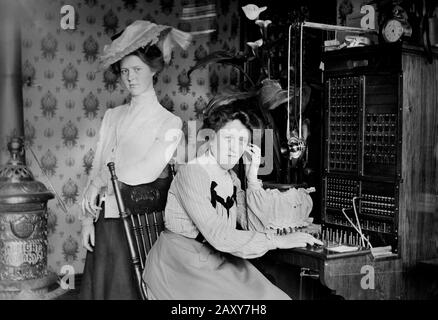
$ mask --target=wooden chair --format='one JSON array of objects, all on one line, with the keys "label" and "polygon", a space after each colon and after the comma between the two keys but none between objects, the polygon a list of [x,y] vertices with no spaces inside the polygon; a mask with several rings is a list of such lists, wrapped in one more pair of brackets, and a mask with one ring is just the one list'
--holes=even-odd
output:
[{"label": "wooden chair", "polygon": [[[131,260],[135,274],[137,289],[142,300],[147,300],[146,285],[142,277],[147,256],[152,246],[158,238],[160,233],[164,230],[164,222],[163,215],[169,187],[174,174],[173,168],[169,165],[159,178],[159,189],[151,188],[149,184],[135,186],[131,186],[118,181],[115,171],[115,166],[113,162],[107,164],[109,169],[119,211],[120,217],[122,218],[126,237],[129,248]],[[155,202],[156,206],[150,206],[151,201]]]}]

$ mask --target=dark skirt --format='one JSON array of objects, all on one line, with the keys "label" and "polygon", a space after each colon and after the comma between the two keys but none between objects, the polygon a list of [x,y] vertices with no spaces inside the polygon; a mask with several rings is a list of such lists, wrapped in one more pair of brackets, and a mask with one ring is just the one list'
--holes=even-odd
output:
[{"label": "dark skirt", "polygon": [[[131,257],[124,229],[122,218],[104,218],[104,204],[100,216],[95,225],[95,246],[93,252],[87,251],[79,299],[88,300],[137,300],[141,298],[137,290],[136,279]],[[172,179],[169,165],[163,171],[159,178],[153,182],[136,186],[129,186],[121,183],[121,190],[123,201],[128,211],[134,213],[142,211],[144,212],[161,211],[164,209],[167,197],[167,193],[171,183]]]},{"label": "dark skirt", "polygon": [[140,299],[136,287],[135,276],[129,253],[129,249],[124,231],[122,219],[118,218],[104,218],[104,212],[101,212],[101,216],[95,224],[95,245],[93,252],[87,251],[86,259],[79,296],[80,300],[136,300]]}]

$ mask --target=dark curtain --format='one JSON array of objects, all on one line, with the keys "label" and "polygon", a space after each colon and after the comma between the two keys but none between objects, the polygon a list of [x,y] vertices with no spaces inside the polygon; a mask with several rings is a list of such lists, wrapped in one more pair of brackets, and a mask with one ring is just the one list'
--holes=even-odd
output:
[{"label": "dark curtain", "polygon": [[19,10],[20,6],[16,1],[6,0],[0,0],[0,91],[0,165],[4,165],[9,159],[9,153],[7,150],[7,143],[12,136],[24,136],[23,123],[23,106],[22,91],[21,68],[21,48],[20,25],[19,23],[21,15]]}]

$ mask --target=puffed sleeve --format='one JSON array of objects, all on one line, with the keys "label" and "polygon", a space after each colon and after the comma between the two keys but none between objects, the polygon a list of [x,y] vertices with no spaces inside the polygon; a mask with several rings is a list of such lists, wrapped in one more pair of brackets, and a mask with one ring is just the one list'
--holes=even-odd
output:
[{"label": "puffed sleeve", "polygon": [[[266,190],[261,187],[248,187],[246,199],[248,220],[260,223],[266,228],[274,229],[281,228],[293,228],[306,226],[310,223],[309,216],[313,206],[313,202],[308,192],[313,192],[313,188],[308,189],[300,188],[298,189],[292,188],[284,192],[274,189],[268,189]],[[261,225],[257,224],[258,228]]]},{"label": "puffed sleeve", "polygon": [[206,240],[215,248],[220,251],[229,253],[244,258],[253,258],[260,257],[268,251],[275,248],[274,240],[270,238],[267,234],[261,232],[241,230],[237,230],[235,225],[228,224],[228,220],[217,214],[216,209],[212,206],[210,193],[209,193],[211,181],[206,171],[200,166],[196,164],[189,164],[181,167],[174,180],[176,193],[178,200],[183,208]]},{"label": "puffed sleeve", "polygon": [[158,139],[161,143],[167,146],[167,148],[164,156],[165,160],[164,160],[167,164],[175,153],[179,144],[182,139],[183,134],[182,129],[182,121],[178,116],[174,116],[161,127],[160,132]]}]

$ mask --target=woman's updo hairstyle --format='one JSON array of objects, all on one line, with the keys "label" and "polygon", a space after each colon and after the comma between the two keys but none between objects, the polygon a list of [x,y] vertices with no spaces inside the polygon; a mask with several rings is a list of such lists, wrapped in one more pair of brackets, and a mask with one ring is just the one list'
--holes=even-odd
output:
[{"label": "woman's updo hairstyle", "polygon": [[[146,64],[150,67],[153,72],[159,73],[164,67],[164,61],[161,50],[155,45],[149,45],[151,46],[142,47],[132,52],[127,55],[134,55],[138,57]],[[112,72],[118,76],[120,76],[121,72],[121,60],[119,60],[111,65]]]},{"label": "woman's updo hairstyle", "polygon": [[202,129],[211,129],[217,132],[222,128],[229,122],[234,120],[238,120],[252,133],[254,129],[261,129],[261,122],[260,120],[251,109],[255,107],[251,104],[251,100],[236,100],[225,105],[222,105],[217,107],[213,110],[206,114],[203,121]]}]

